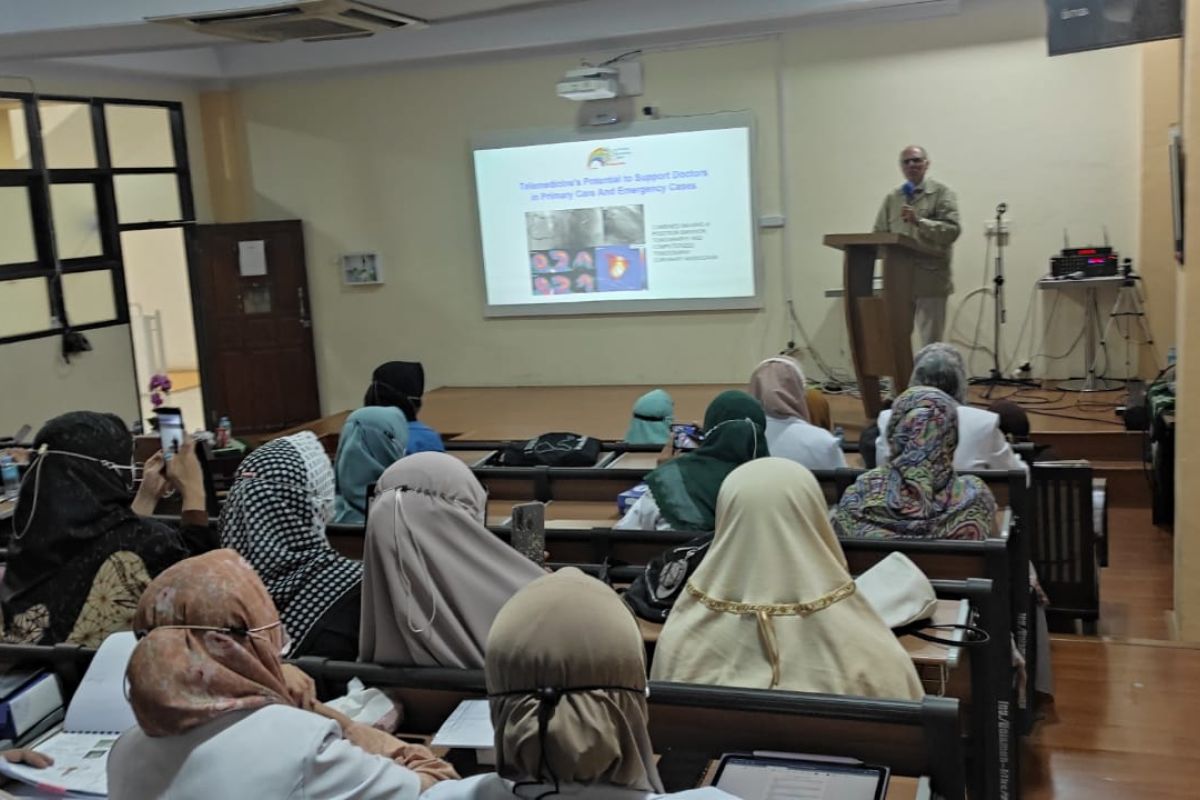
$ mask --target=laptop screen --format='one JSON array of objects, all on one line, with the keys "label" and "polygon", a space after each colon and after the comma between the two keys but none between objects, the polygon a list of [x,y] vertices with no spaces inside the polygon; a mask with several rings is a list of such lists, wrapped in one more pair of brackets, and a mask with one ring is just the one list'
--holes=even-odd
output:
[{"label": "laptop screen", "polygon": [[865,765],[833,763],[784,758],[727,755],[723,759],[714,781],[716,787],[744,800],[882,800],[886,791],[888,772],[885,768]]}]

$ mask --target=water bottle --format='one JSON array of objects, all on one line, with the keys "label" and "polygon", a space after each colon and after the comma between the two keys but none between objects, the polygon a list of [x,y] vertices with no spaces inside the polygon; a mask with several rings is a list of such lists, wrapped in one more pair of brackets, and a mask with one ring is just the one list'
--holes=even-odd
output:
[{"label": "water bottle", "polygon": [[1176,364],[1177,354],[1176,347],[1172,345],[1168,348],[1167,353],[1167,365],[1172,366]]},{"label": "water bottle", "polygon": [[18,467],[14,459],[6,453],[0,456],[0,477],[2,477],[4,489],[4,500],[14,500],[18,497],[20,488],[20,476]]},{"label": "water bottle", "polygon": [[222,416],[218,423],[216,434],[216,444],[218,449],[228,448],[232,441],[232,428],[230,419],[226,416]]}]

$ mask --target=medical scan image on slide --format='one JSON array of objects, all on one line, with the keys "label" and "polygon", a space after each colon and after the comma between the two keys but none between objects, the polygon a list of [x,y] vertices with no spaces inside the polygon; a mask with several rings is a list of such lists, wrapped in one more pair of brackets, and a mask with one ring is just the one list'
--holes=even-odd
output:
[{"label": "medical scan image on slide", "polygon": [[641,204],[605,207],[526,212],[525,216],[533,296],[581,293],[626,291],[645,291],[648,287],[645,242],[644,208]]}]

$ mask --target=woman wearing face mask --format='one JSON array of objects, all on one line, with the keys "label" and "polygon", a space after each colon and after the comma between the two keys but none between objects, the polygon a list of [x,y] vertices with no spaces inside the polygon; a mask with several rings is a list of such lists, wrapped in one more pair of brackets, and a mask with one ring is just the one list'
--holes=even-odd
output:
[{"label": "woman wearing face mask", "polygon": [[332,516],[334,504],[334,474],[326,453],[313,433],[305,432],[274,440],[254,451],[241,464],[221,514],[221,545],[237,550],[259,573],[279,610],[295,648],[292,655],[318,655],[341,660],[354,660],[357,655],[361,597],[362,563],[340,556],[329,543],[324,528]]},{"label": "woman wearing face mask", "polygon": [[665,796],[648,730],[647,685],[644,642],[632,614],[608,586],[570,567],[534,581],[511,598],[498,615],[488,638],[485,674],[495,738],[497,772],[461,780],[440,782],[424,795],[424,800],[513,800],[568,796],[580,800],[647,800],[661,796],[718,800],[734,800],[731,795],[710,787]]},{"label": "woman wearing face mask", "polygon": [[378,493],[369,515],[364,556],[363,600],[360,659],[380,664],[482,668],[487,634],[499,609],[519,589],[544,574],[541,568],[493,535],[484,525],[487,499],[484,489],[463,461],[444,453],[425,452],[403,458],[388,468],[378,482]]},{"label": "woman wearing face mask", "polygon": [[[160,453],[147,461],[139,494],[133,497],[133,438],[116,415],[86,412],[69,412],[50,421],[36,435],[32,459],[22,484],[14,517],[6,569],[0,585],[0,606],[3,612],[3,640],[9,643],[50,644],[65,642],[95,648],[113,631],[128,630],[138,600],[150,580],[175,562],[218,546],[216,533],[209,529],[201,471],[190,441],[165,466]],[[140,515],[152,513],[159,498],[172,486],[182,494],[183,523],[178,529]]]}]

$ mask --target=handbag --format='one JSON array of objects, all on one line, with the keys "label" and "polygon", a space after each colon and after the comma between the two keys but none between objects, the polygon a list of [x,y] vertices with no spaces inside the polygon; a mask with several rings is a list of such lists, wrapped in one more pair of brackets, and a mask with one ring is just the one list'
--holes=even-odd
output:
[{"label": "handbag", "polygon": [[666,620],[674,604],[687,582],[707,553],[712,541],[712,534],[706,534],[679,546],[671,548],[650,561],[642,573],[632,583],[624,595],[624,599],[637,616],[652,622],[661,623]]},{"label": "handbag", "polygon": [[[952,647],[968,647],[986,644],[990,638],[986,631],[974,625],[945,624],[933,625],[929,623],[937,604],[936,593],[927,576],[903,553],[893,552],[855,579],[856,589],[867,601],[887,626],[898,635],[911,635],[923,640]],[[964,630],[964,638],[960,641],[943,638],[929,634],[930,630],[945,631]]]},{"label": "handbag", "polygon": [[592,467],[597,463],[602,446],[598,440],[591,437],[573,433],[557,432],[546,433],[522,443],[511,444],[504,447],[499,454],[499,465],[504,466]]}]

